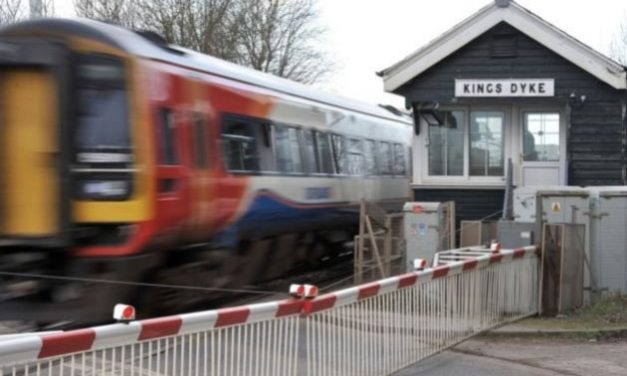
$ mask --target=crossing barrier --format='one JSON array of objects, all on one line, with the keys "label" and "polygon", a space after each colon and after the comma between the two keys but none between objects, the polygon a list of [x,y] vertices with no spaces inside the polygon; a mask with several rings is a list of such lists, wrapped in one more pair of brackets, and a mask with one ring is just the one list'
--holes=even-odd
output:
[{"label": "crossing barrier", "polygon": [[37,336],[31,336],[0,342],[0,369],[3,375],[138,375],[223,375],[227,376],[252,375],[268,376],[294,375],[297,371],[298,320],[302,307],[302,301],[285,301],[256,304],[247,306],[166,317]]},{"label": "crossing barrier", "polygon": [[307,350],[307,375],[388,375],[456,344],[485,330],[537,313],[538,276],[538,259],[534,247],[505,251],[492,247],[488,249],[471,249],[440,252],[433,268],[331,293],[305,303]]},{"label": "crossing barrier", "polygon": [[474,248],[440,253],[434,267],[335,292],[304,300],[295,299],[116,324],[65,332],[20,337],[0,342],[0,369],[3,375],[223,375],[231,376],[251,375],[387,375],[434,354],[484,330],[537,313],[538,261],[534,246],[515,250],[496,250]]}]

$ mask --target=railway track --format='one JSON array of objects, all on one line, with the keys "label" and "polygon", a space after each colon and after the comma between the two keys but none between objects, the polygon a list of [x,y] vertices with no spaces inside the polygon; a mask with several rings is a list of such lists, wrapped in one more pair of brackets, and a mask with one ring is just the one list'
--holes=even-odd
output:
[{"label": "railway track", "polygon": [[[252,291],[248,293],[237,293],[231,294],[227,297],[220,298],[205,304],[189,307],[184,311],[192,311],[242,305],[283,299],[287,298],[290,284],[295,283],[315,284],[324,293],[329,287],[336,289],[352,284],[353,263],[352,265],[353,256],[351,252],[346,252],[336,257],[332,260],[323,260],[318,268],[309,271],[297,270],[289,275],[253,286],[242,286],[243,290]],[[41,326],[31,322],[13,321],[0,322],[0,335],[24,333],[37,331],[68,330],[86,326],[72,321],[56,322]]]}]

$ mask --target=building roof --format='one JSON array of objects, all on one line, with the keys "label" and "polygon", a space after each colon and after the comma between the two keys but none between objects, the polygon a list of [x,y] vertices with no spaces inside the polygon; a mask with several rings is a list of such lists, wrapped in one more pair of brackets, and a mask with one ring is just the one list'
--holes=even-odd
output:
[{"label": "building roof", "polygon": [[605,83],[616,89],[626,90],[627,86],[627,76],[625,67],[595,50],[546,21],[513,1],[497,0],[493,3],[486,6],[445,33],[400,61],[378,73],[383,78],[385,91],[392,92],[411,80],[501,22],[505,22]]}]

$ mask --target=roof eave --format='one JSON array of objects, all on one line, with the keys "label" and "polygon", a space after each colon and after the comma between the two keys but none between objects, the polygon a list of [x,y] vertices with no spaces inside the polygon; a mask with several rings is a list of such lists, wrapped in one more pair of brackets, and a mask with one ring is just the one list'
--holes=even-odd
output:
[{"label": "roof eave", "polygon": [[385,92],[393,92],[412,79],[501,22],[505,22],[532,38],[579,67],[616,89],[623,90],[627,89],[627,75],[624,67],[577,40],[516,3],[512,2],[509,7],[501,8],[494,5],[487,6],[414,53],[383,71],[384,88]]}]

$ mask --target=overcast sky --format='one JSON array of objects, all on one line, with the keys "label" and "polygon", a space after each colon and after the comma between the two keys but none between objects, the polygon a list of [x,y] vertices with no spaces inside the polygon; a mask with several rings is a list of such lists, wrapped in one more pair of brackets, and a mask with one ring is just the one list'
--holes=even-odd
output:
[{"label": "overcast sky", "polygon": [[[354,98],[377,103],[391,103],[401,107],[404,103],[400,97],[384,93],[381,79],[374,73],[391,65],[430,41],[493,0],[319,0],[322,25],[327,28],[326,44],[336,62],[334,74],[324,83],[319,85],[323,89]],[[585,43],[603,53],[609,54],[610,41],[618,34],[621,22],[627,19],[627,0],[518,0],[518,3]],[[72,0],[56,0],[57,13],[64,16],[72,16]]]}]

